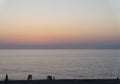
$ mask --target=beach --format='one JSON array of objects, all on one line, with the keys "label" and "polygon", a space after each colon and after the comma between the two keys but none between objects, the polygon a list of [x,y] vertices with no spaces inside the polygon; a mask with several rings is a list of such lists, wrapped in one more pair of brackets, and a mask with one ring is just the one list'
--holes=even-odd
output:
[{"label": "beach", "polygon": [[0,84],[120,84],[120,80],[114,79],[63,79],[59,80],[9,80],[8,82],[0,81]]}]

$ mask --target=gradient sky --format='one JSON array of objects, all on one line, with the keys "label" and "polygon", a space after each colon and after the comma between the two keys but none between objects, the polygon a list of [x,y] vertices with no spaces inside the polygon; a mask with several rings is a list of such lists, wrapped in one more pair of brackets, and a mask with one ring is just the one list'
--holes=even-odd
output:
[{"label": "gradient sky", "polygon": [[60,48],[67,49],[116,49],[120,49],[120,0],[0,0],[0,49],[51,49],[49,48],[56,49],[62,49]]}]

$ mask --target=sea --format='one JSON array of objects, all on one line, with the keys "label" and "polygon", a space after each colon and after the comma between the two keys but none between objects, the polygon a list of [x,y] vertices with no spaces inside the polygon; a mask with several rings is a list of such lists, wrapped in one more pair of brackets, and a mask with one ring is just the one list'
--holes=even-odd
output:
[{"label": "sea", "polygon": [[4,80],[5,79],[5,75],[8,74],[8,78],[11,80],[26,80],[28,75],[31,74],[34,80],[45,79],[48,75],[55,76],[56,79],[113,79],[119,77],[120,77],[120,50],[97,50],[87,50],[67,49],[54,49],[50,50],[44,49],[45,50],[40,49],[42,50],[0,50],[0,80]]}]

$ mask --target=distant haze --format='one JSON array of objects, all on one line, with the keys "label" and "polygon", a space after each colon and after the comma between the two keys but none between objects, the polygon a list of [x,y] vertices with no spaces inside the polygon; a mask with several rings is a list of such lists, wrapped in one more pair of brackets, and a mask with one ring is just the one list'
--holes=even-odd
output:
[{"label": "distant haze", "polygon": [[0,0],[0,49],[120,49],[120,0]]}]

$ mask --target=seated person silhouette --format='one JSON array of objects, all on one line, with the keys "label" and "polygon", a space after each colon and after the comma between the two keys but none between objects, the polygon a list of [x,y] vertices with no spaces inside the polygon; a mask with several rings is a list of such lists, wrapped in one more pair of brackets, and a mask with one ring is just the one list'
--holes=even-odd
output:
[{"label": "seated person silhouette", "polygon": [[27,80],[32,80],[32,76],[33,75],[29,74]]},{"label": "seated person silhouette", "polygon": [[48,75],[47,78],[47,80],[52,80],[52,76]]}]

